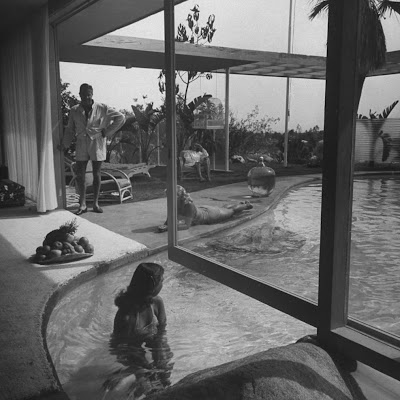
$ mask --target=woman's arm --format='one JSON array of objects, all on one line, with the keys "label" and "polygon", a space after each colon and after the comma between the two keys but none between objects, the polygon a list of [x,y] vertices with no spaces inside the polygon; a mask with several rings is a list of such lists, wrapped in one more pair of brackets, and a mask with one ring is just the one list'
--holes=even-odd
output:
[{"label": "woman's arm", "polygon": [[154,303],[155,314],[158,320],[159,324],[159,330],[161,327],[161,329],[165,328],[167,321],[165,309],[163,300],[160,296],[156,296],[153,300],[154,301],[153,305]]},{"label": "woman's arm", "polygon": [[178,207],[178,220],[184,220],[184,223],[179,223],[178,226],[178,230],[185,230],[189,229],[192,224],[194,217],[196,214],[196,207],[193,202],[192,203],[186,204],[181,208]]}]

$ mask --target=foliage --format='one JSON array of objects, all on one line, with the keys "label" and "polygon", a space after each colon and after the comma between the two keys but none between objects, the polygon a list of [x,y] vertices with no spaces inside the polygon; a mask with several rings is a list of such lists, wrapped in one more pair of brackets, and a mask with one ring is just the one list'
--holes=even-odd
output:
[{"label": "foliage", "polygon": [[[152,153],[161,146],[157,146],[156,141],[156,127],[166,116],[161,110],[153,108],[153,103],[137,104],[132,105],[133,114],[124,110],[126,117],[125,123],[111,138],[107,146],[107,161],[110,161],[112,152],[119,162],[126,163],[131,163],[136,153],[140,153],[139,157],[141,162],[149,163]],[[142,98],[145,100],[145,96]]]},{"label": "foliage", "polygon": [[124,125],[109,138],[107,142],[106,162],[127,164],[134,163],[135,155],[140,151],[135,139],[136,131],[135,127],[136,117],[126,110],[120,110],[125,116],[125,121]]},{"label": "foliage", "polygon": [[[272,130],[273,126],[280,118],[260,117],[259,112],[259,108],[257,106],[244,118],[238,119],[230,112],[230,141],[229,156],[237,155],[241,155],[248,160],[257,160],[260,155],[267,155],[277,162],[281,162],[284,150],[284,134]],[[304,132],[299,124],[295,130],[291,129],[288,133],[288,162],[294,164],[306,164],[310,159],[318,143],[323,137],[323,133],[318,126],[312,128],[305,131]]]},{"label": "foliage", "polygon": [[376,111],[372,112],[370,109],[369,113],[369,117],[361,114],[358,114],[357,117],[359,119],[384,119],[388,118],[388,117],[397,104],[398,104],[399,100],[394,101],[391,105],[387,107],[379,114],[378,115]]},{"label": "foliage", "polygon": [[[357,108],[360,101],[363,84],[368,73],[380,68],[385,64],[386,52],[386,43],[384,31],[380,20],[387,14],[391,15],[394,12],[400,14],[400,7],[398,2],[387,0],[362,0],[360,6],[361,6],[360,17],[360,28],[359,41],[360,55],[358,61],[358,95]],[[321,13],[329,9],[332,0],[316,0],[315,4],[309,16],[311,20]]]},{"label": "foliage", "polygon": [[79,104],[79,99],[71,93],[67,88],[71,85],[70,84],[66,82],[62,82],[62,80],[60,80],[61,92],[61,106],[62,114],[63,126],[66,126],[68,123],[68,117],[70,109],[75,105]]},{"label": "foliage", "polygon": [[[186,104],[185,100],[182,97],[178,96],[177,109],[178,121],[179,127],[177,127],[177,141],[178,155],[181,150],[186,148],[188,144],[192,142],[196,136],[197,131],[193,127],[194,118],[195,116],[194,111],[203,105],[208,103],[208,99],[212,97],[210,94],[204,94],[193,99],[190,103]],[[204,146],[207,150],[211,150],[208,146]],[[203,145],[206,143],[199,142]],[[200,140],[198,136],[197,140]]]},{"label": "foliage", "polygon": [[[194,117],[195,117],[194,111],[198,108],[207,103],[208,99],[212,97],[210,94],[205,94],[195,97],[191,102],[187,104],[182,96],[180,95],[177,96],[176,112],[177,116],[176,125],[177,154],[178,154],[184,149],[191,144],[196,137],[198,131],[193,128]],[[166,113],[166,107],[164,103],[161,108],[161,112],[165,117]],[[204,147],[208,150],[204,145]]]},{"label": "foliage", "polygon": [[[199,25],[200,13],[200,9],[198,5],[195,5],[190,11],[186,20],[189,33],[186,28],[182,23],[178,25],[176,40],[177,42],[188,43],[198,45],[203,45],[206,43],[211,43],[215,32],[216,32],[216,28],[214,28],[215,16],[216,15],[210,14],[204,27]],[[206,77],[206,79],[212,79],[212,74],[193,70],[191,71],[176,71],[176,77],[178,76],[186,88],[181,94],[179,84],[176,85],[176,93],[181,95],[185,104],[187,100],[187,95],[190,84],[201,77]],[[165,92],[165,70],[162,70],[159,75],[158,79],[159,83],[159,90],[163,95]]]},{"label": "foliage", "polygon": [[[208,72],[201,72],[194,70],[190,71],[176,71],[175,77],[179,77],[180,81],[184,84],[184,90],[180,92],[180,86],[176,83],[177,105],[176,103],[177,121],[177,150],[178,154],[187,146],[196,135],[197,132],[193,129],[192,124],[194,120],[194,110],[199,106],[206,103],[208,98],[212,95],[206,94],[197,97],[188,104],[188,91],[191,83],[202,77],[206,77],[206,79],[212,79],[212,74]],[[207,22],[202,27],[200,24],[200,8],[196,4],[190,11],[187,17],[186,22],[187,26],[181,23],[177,28],[176,42],[195,44],[193,45],[203,45],[207,43],[211,43],[216,30],[214,26],[215,18],[213,14],[209,15]],[[165,70],[161,70],[158,78],[159,84],[159,90],[163,95],[165,92]],[[202,143],[206,149],[211,150],[207,143]],[[208,136],[207,134],[202,136]]]},{"label": "foliage", "polygon": [[278,150],[277,145],[279,140],[277,135],[273,134],[272,125],[279,121],[279,118],[273,118],[266,116],[260,118],[258,105],[244,118],[239,119],[230,111],[229,134],[229,156],[238,155],[245,155],[250,153],[263,152],[274,153]]},{"label": "foliage", "polygon": [[[313,154],[314,156],[318,148],[318,144],[323,138],[323,133],[317,125],[312,128],[303,132],[298,126],[296,130],[289,130],[288,135],[288,151],[287,158],[289,163],[297,164],[301,164],[308,163]],[[279,145],[282,151],[284,147],[284,139],[283,136],[279,142]]]},{"label": "foliage", "polygon": [[373,134],[372,143],[369,157],[371,158],[369,162],[371,166],[374,165],[374,151],[376,142],[379,137],[382,141],[383,147],[382,158],[382,162],[385,162],[388,158],[390,154],[392,147],[392,139],[389,133],[381,131],[381,129],[384,124],[384,120],[388,117],[399,101],[397,100],[387,107],[379,114],[376,112],[369,111],[369,118],[361,114],[358,115],[357,118],[362,120],[375,119],[381,120],[375,127]]},{"label": "foliage", "polygon": [[[71,93],[67,88],[71,85],[67,82],[63,82],[60,79],[61,95],[61,107],[63,127],[65,128],[68,124],[68,120],[69,112],[71,108],[79,103],[79,99]],[[65,151],[67,155],[72,156],[75,152],[76,145],[76,141],[75,137],[74,137],[69,148]]]},{"label": "foliage", "polygon": [[165,114],[161,110],[153,108],[153,103],[147,103],[146,108],[142,105],[132,105],[133,112],[136,118],[136,124],[138,135],[139,143],[139,147],[141,151],[141,156],[142,162],[148,163],[151,155],[151,154],[160,147],[155,145],[156,135],[156,128],[159,123],[165,118]]}]

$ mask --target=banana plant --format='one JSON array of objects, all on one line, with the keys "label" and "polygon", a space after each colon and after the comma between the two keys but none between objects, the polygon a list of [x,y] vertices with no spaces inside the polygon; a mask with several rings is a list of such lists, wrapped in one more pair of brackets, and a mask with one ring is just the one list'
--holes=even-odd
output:
[{"label": "banana plant", "polygon": [[376,111],[372,112],[370,109],[369,113],[369,117],[361,114],[358,114],[357,117],[359,119],[386,119],[395,107],[398,104],[399,100],[394,101],[391,105],[387,107],[379,114],[378,115]]},{"label": "banana plant", "polygon": [[148,103],[145,108],[139,106],[133,105],[131,106],[135,116],[136,120],[137,130],[139,134],[139,146],[141,150],[141,158],[143,162],[148,163],[151,155],[154,151],[160,147],[153,144],[155,140],[155,130],[157,126],[161,121],[165,119],[165,114],[161,110],[153,108],[153,103]]},{"label": "banana plant", "polygon": [[385,119],[389,117],[390,114],[397,104],[398,104],[399,100],[397,100],[387,107],[379,114],[375,110],[373,113],[370,109],[369,113],[369,117],[361,114],[358,114],[357,118],[361,120],[380,120],[380,123],[376,124],[372,133],[374,135],[372,144],[370,150],[370,164],[373,164],[374,154],[375,150],[376,142],[378,138],[382,140],[383,148],[382,158],[382,162],[385,162],[389,157],[392,146],[392,139],[389,133],[383,132],[382,128]]},{"label": "banana plant", "polygon": [[178,122],[177,133],[177,148],[178,154],[184,149],[186,145],[191,139],[195,135],[195,131],[192,126],[194,119],[194,111],[203,104],[207,103],[208,99],[212,97],[210,94],[205,94],[194,98],[189,104],[185,104],[183,97],[178,96],[177,109],[177,113],[179,118]]}]

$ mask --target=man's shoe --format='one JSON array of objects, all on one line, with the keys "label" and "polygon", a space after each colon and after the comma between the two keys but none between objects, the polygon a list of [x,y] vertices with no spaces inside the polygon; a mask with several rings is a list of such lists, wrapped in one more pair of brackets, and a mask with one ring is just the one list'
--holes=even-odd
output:
[{"label": "man's shoe", "polygon": [[103,213],[103,209],[97,206],[94,206],[93,209],[94,212],[99,213]]},{"label": "man's shoe", "polygon": [[82,214],[87,212],[87,207],[84,209],[80,209],[74,214],[77,215],[78,215],[78,216]]}]

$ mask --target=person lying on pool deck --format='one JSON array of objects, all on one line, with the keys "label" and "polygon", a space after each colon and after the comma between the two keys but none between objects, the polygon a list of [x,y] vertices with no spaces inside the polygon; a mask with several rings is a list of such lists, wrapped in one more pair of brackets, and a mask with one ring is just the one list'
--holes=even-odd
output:
[{"label": "person lying on pool deck", "polygon": [[[182,186],[177,185],[177,204],[178,230],[186,230],[193,225],[202,225],[213,224],[230,219],[233,215],[253,208],[253,205],[248,201],[225,205],[221,207],[215,206],[196,206],[191,197]],[[167,231],[167,220],[165,224],[158,227],[158,232],[163,232]]]}]

